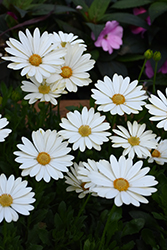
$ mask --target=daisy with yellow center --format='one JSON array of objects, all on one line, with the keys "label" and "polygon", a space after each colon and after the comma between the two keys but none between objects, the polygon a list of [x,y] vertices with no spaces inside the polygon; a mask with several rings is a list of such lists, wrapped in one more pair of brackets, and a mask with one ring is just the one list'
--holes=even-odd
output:
[{"label": "daisy with yellow center", "polygon": [[157,144],[155,140],[156,135],[152,133],[154,132],[150,130],[143,131],[146,129],[146,124],[138,124],[137,121],[134,121],[133,124],[129,121],[127,122],[128,130],[122,126],[118,126],[119,130],[115,129],[113,129],[113,131],[116,135],[110,137],[111,141],[115,144],[111,145],[116,148],[118,147],[122,147],[124,148],[123,155],[127,155],[128,153],[128,157],[133,158],[134,158],[135,154],[136,154],[138,158],[150,157],[151,156],[150,149],[155,149]]},{"label": "daisy with yellow center", "polygon": [[96,100],[95,103],[101,106],[98,106],[98,110],[101,111],[108,112],[108,111],[113,115],[117,114],[120,115],[135,113],[134,114],[140,113],[138,112],[142,110],[142,107],[140,107],[146,103],[142,101],[148,97],[145,94],[145,90],[142,90],[142,86],[141,85],[137,86],[138,82],[137,80],[134,81],[130,83],[130,78],[128,77],[124,78],[120,75],[114,74],[112,81],[108,76],[104,76],[104,81],[98,80],[96,84],[95,85],[96,89],[92,89],[93,95],[92,93],[92,98]]},{"label": "daisy with yellow center", "polygon": [[[91,70],[94,66],[95,61],[91,59],[91,55],[87,53],[83,54],[85,50],[84,46],[79,46],[79,44],[76,44],[72,46],[71,44],[67,44],[66,46],[66,50],[65,61],[60,68],[61,68],[61,72],[59,73],[59,77],[58,81],[65,84],[66,88],[69,92],[76,92],[79,86],[80,87],[89,85],[92,81],[90,78],[90,74],[87,71]],[[55,81],[55,76],[57,79],[57,72],[56,74],[52,74],[47,80],[48,83],[53,83],[51,82]]]},{"label": "daisy with yellow center", "polygon": [[156,149],[152,150],[151,151],[151,155],[148,159],[149,164],[150,163],[153,163],[154,161],[158,164],[160,165],[164,165],[164,163],[167,163],[167,139],[163,140],[159,137],[156,139],[157,145]]},{"label": "daisy with yellow center", "polygon": [[100,115],[99,111],[95,113],[94,107],[89,110],[85,107],[83,107],[81,114],[79,111],[75,110],[73,114],[73,112],[68,112],[67,115],[67,119],[62,117],[60,125],[64,130],[60,130],[58,133],[64,138],[62,139],[68,139],[68,142],[73,144],[73,150],[77,150],[79,148],[81,152],[85,151],[86,148],[91,149],[91,148],[95,148],[96,150],[100,150],[103,143],[108,141],[107,135],[108,136],[112,134],[104,131],[109,130],[110,126],[108,122],[104,122],[105,118],[105,116],[100,116]]},{"label": "daisy with yellow center", "polygon": [[5,60],[13,61],[7,66],[12,69],[17,70],[22,69],[21,74],[22,76],[26,75],[28,78],[33,77],[41,84],[44,79],[48,78],[51,74],[56,72],[56,67],[60,66],[64,61],[63,56],[65,55],[65,51],[59,49],[59,50],[55,49],[55,45],[53,45],[52,39],[52,35],[45,31],[40,37],[40,32],[38,28],[36,28],[31,36],[30,30],[26,29],[25,34],[20,30],[18,34],[20,42],[16,39],[10,38],[7,42],[8,47],[5,49],[7,53],[13,55],[11,56],[3,57],[4,61]]},{"label": "daisy with yellow center", "polygon": [[41,102],[50,102],[54,105],[57,105],[57,100],[62,94],[66,94],[68,92],[66,91],[65,90],[65,84],[56,82],[51,84],[47,83],[44,79],[42,83],[40,83],[34,78],[30,78],[31,81],[22,81],[22,85],[21,88],[24,92],[28,92],[30,94],[27,94],[24,98],[25,100],[29,100],[29,104],[33,104],[34,103],[38,100]]},{"label": "daisy with yellow center", "polygon": [[18,214],[19,213],[26,216],[30,214],[29,211],[33,210],[34,208],[31,204],[36,200],[32,197],[36,194],[35,193],[30,191],[33,189],[29,187],[26,187],[28,182],[27,181],[23,181],[19,176],[16,180],[12,174],[7,180],[6,175],[2,174],[0,176],[0,221],[1,223],[4,218],[6,222],[17,221],[19,217]]},{"label": "daisy with yellow center", "polygon": [[149,120],[154,121],[158,121],[157,125],[157,128],[163,128],[166,132],[167,130],[167,87],[165,90],[165,96],[159,89],[157,92],[158,97],[152,94],[151,95],[149,99],[149,100],[151,104],[146,104],[145,106],[148,110],[148,112],[153,116],[149,118]]},{"label": "daisy with yellow center", "polygon": [[88,176],[94,186],[91,186],[91,191],[94,191],[99,196],[108,199],[114,198],[114,202],[116,206],[120,207],[123,203],[127,205],[132,204],[135,206],[140,206],[140,203],[148,203],[148,200],[144,196],[149,196],[153,193],[157,191],[157,189],[152,187],[158,183],[152,175],[146,175],[150,169],[149,167],[142,168],[143,161],[139,161],[134,164],[134,166],[131,158],[126,159],[123,155],[117,160],[115,156],[111,154],[110,158],[110,162],[104,164],[102,160],[96,163],[97,165],[98,171],[90,171]]},{"label": "daisy with yellow center", "polygon": [[68,167],[72,165],[72,160],[74,157],[68,154],[71,149],[67,146],[67,142],[62,142],[62,138],[58,134],[56,130],[50,131],[52,130],[45,130],[40,129],[32,132],[32,137],[33,143],[26,138],[22,137],[23,144],[18,144],[17,147],[22,151],[15,151],[14,154],[18,157],[14,160],[22,165],[18,168],[22,169],[22,176],[30,175],[31,177],[35,176],[36,180],[39,181],[42,179],[47,182],[51,181],[51,177],[56,180],[64,177],[63,173],[68,171]]},{"label": "daisy with yellow center", "polygon": [[78,39],[78,36],[73,34],[74,33],[65,33],[61,31],[58,31],[58,33],[54,32],[53,33],[52,38],[53,42],[56,47],[61,49],[65,49],[67,48],[67,44],[73,45],[75,44],[79,44],[79,46],[81,46],[85,48],[87,46],[82,39]]},{"label": "daisy with yellow center", "polygon": [[[79,193],[78,198],[83,198],[88,194],[90,193],[89,188],[88,186],[87,188],[87,182],[84,182],[77,177],[79,177],[78,172],[79,168],[84,169],[83,161],[78,163],[80,164],[74,163],[73,167],[70,167],[70,171],[65,175],[65,184],[66,182],[69,186],[66,189],[67,192],[76,191],[74,192]],[[95,194],[96,193],[92,193],[93,197]],[[90,183],[90,180],[89,181]]]}]

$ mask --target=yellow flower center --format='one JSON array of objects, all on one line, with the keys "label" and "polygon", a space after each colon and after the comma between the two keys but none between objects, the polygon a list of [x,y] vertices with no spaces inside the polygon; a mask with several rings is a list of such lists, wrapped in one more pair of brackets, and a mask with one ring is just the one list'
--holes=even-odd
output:
[{"label": "yellow flower center", "polygon": [[61,46],[64,47],[65,47],[67,43],[65,42],[61,42]]},{"label": "yellow flower center", "polygon": [[140,139],[137,137],[130,136],[132,137],[128,138],[128,142],[133,146],[141,144],[140,143]]},{"label": "yellow flower center", "polygon": [[125,101],[125,97],[123,95],[119,94],[114,94],[112,98],[111,98],[114,104],[119,105],[124,103]]},{"label": "yellow flower center", "polygon": [[7,207],[11,205],[13,203],[13,199],[10,194],[2,194],[0,197],[0,203],[3,207]]},{"label": "yellow flower center", "polygon": [[82,125],[78,130],[79,134],[83,137],[89,136],[91,133],[91,128],[87,125]]},{"label": "yellow flower center", "polygon": [[37,159],[38,163],[42,165],[45,165],[49,163],[51,159],[50,155],[49,154],[45,152],[42,152],[38,154]]},{"label": "yellow flower center", "polygon": [[160,157],[161,155],[159,151],[155,149],[154,151],[153,149],[152,156],[153,157]]},{"label": "yellow flower center", "polygon": [[61,68],[62,72],[62,73],[59,74],[64,78],[70,78],[72,74],[72,69],[70,67],[66,66],[65,66]]},{"label": "yellow flower center", "polygon": [[35,66],[39,66],[42,62],[42,60],[41,56],[38,55],[38,54],[34,54],[30,56],[29,59],[29,63]]},{"label": "yellow flower center", "polygon": [[85,188],[84,185],[85,187],[86,182],[82,182],[84,183],[81,183],[81,186],[84,191],[89,190],[89,188]]},{"label": "yellow flower center", "polygon": [[43,85],[41,85],[38,87],[39,93],[46,94],[48,94],[50,91],[50,86],[48,86],[45,84]]},{"label": "yellow flower center", "polygon": [[129,183],[126,179],[122,178],[117,178],[119,179],[114,180],[113,184],[115,189],[116,189],[120,191],[126,191],[128,189],[129,185]]}]

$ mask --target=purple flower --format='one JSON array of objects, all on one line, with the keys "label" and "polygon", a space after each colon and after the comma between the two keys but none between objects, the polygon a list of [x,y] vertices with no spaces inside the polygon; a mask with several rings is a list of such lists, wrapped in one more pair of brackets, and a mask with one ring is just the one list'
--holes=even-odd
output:
[{"label": "purple flower", "polygon": [[[145,33],[146,29],[142,28],[143,27],[131,26],[131,30],[133,34],[137,34],[141,33],[142,37],[144,33]],[[142,7],[138,8],[134,8],[133,10],[133,14],[135,15],[139,15],[142,14],[146,12],[146,11],[147,10]],[[151,24],[150,16],[149,16],[144,20],[146,21],[148,25],[152,25]]]},{"label": "purple flower", "polygon": [[[145,67],[146,65],[145,72],[148,78],[152,78],[154,76],[154,72],[150,62],[149,60],[147,61]],[[165,74],[167,73],[167,59],[162,66],[162,67],[157,71],[162,73]]]},{"label": "purple flower", "polygon": [[[117,21],[108,21],[105,26],[104,28],[100,34],[96,42],[94,43],[96,47],[102,47],[103,50],[109,52],[109,54],[112,54],[114,48],[115,49],[119,49],[123,42],[122,41],[123,32],[123,28],[121,27]],[[93,34],[92,37],[93,39]]]}]

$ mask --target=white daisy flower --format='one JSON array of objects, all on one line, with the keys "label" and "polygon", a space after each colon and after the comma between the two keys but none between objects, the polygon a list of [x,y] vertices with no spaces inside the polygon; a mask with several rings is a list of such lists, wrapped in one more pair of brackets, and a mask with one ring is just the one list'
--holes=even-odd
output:
[{"label": "white daisy flower", "polygon": [[56,180],[64,177],[62,172],[67,172],[68,168],[67,167],[72,165],[72,160],[74,157],[68,154],[71,150],[71,148],[67,147],[68,142],[62,142],[63,138],[59,136],[56,130],[50,131],[52,130],[45,130],[40,129],[32,132],[32,137],[33,143],[25,137],[22,137],[23,144],[18,144],[17,147],[22,151],[15,151],[14,154],[18,156],[15,161],[19,163],[22,163],[19,168],[22,169],[22,176],[30,175],[32,178],[34,175],[36,180],[39,181],[42,179],[47,182],[51,181],[51,177]]},{"label": "white daisy flower", "polygon": [[65,85],[62,83],[57,82],[50,84],[45,81],[44,79],[42,83],[39,83],[34,77],[29,79],[32,81],[22,81],[22,84],[21,89],[26,92],[31,92],[24,97],[25,100],[29,100],[29,104],[31,104],[35,103],[39,98],[40,102],[50,102],[54,105],[57,105],[57,101],[56,99],[62,95],[67,93],[68,92],[63,89],[65,89]]},{"label": "white daisy flower", "polygon": [[159,128],[164,128],[165,131],[167,131],[167,96],[167,87],[165,91],[166,92],[166,96],[159,90],[158,89],[157,93],[159,97],[159,98],[156,96],[152,94],[151,93],[151,98],[150,96],[149,101],[153,104],[146,104],[145,106],[148,110],[148,111],[151,115],[155,115],[153,117],[149,118],[149,120],[154,121],[160,121],[156,126]]},{"label": "white daisy flower", "polygon": [[95,98],[95,104],[100,105],[98,108],[99,111],[109,112],[113,115],[117,114],[122,116],[124,113],[129,114],[133,113],[136,114],[143,109],[140,107],[146,103],[142,101],[148,97],[146,96],[145,95],[145,90],[141,90],[143,86],[137,86],[138,82],[137,80],[134,81],[130,83],[130,78],[126,76],[125,80],[121,75],[114,74],[112,82],[111,79],[107,76],[104,77],[104,82],[100,80],[99,79],[95,85],[97,89],[92,89],[93,94],[91,95],[94,100]]},{"label": "white daisy flower", "polygon": [[119,147],[123,147],[124,149],[123,154],[124,156],[128,154],[128,158],[129,157],[133,159],[136,153],[137,157],[141,158],[149,156],[150,157],[151,155],[149,150],[152,149],[156,148],[157,144],[155,140],[156,134],[151,133],[154,131],[150,130],[143,131],[146,129],[146,124],[138,124],[137,121],[134,121],[133,124],[129,121],[127,122],[128,130],[122,126],[117,126],[120,130],[114,129],[113,128],[113,132],[119,136],[111,136],[110,138],[114,144],[112,146],[116,148]]},{"label": "white daisy flower", "polygon": [[77,40],[78,36],[71,33],[65,33],[61,31],[58,31],[58,33],[54,32],[53,33],[53,42],[56,46],[58,48],[65,48],[65,49],[67,48],[67,44],[72,44],[70,45],[79,44],[79,46],[87,47],[85,46],[87,46],[82,39],[78,39]]},{"label": "white daisy flower", "polygon": [[96,186],[92,190],[97,193],[98,196],[105,198],[110,199],[114,198],[114,202],[116,206],[120,206],[124,204],[123,203],[127,205],[132,204],[135,206],[140,206],[140,203],[148,203],[148,200],[144,196],[149,196],[153,193],[157,191],[157,189],[152,187],[158,183],[152,175],[146,175],[150,169],[149,167],[142,168],[143,161],[139,161],[134,164],[134,166],[131,158],[126,159],[122,155],[117,162],[117,160],[114,155],[110,155],[110,164],[104,166],[102,161],[97,163],[97,166],[100,172],[94,171],[90,172],[89,177]]},{"label": "white daisy flower", "polygon": [[77,193],[79,193],[78,198],[84,198],[86,194],[90,193],[89,190],[89,188],[87,188],[86,189],[85,184],[87,184],[78,179],[78,169],[79,167],[84,168],[83,163],[81,162],[79,162],[79,166],[77,163],[74,163],[74,167],[70,167],[70,170],[72,171],[67,172],[67,175],[65,175],[65,179],[66,179],[65,183],[69,184],[71,186],[67,187],[66,191],[68,192],[75,191]]},{"label": "white daisy flower", "polygon": [[27,75],[28,79],[29,78],[34,76],[38,82],[42,83],[43,78],[49,78],[50,74],[56,72],[55,66],[61,65],[65,61],[61,58],[65,55],[65,50],[54,50],[54,46],[52,43],[52,35],[48,34],[49,33],[45,31],[40,37],[40,32],[38,28],[34,29],[33,37],[28,29],[26,29],[26,35],[20,30],[18,34],[20,42],[15,39],[11,38],[6,42],[9,47],[5,48],[6,52],[12,55],[12,56],[1,57],[5,60],[13,61],[7,66],[12,69],[17,70],[21,69],[21,76]]},{"label": "white daisy flower", "polygon": [[105,116],[100,116],[100,112],[95,112],[94,108],[90,108],[89,112],[86,106],[82,109],[82,113],[76,110],[73,112],[68,112],[67,114],[67,118],[69,119],[63,118],[61,119],[62,123],[60,123],[60,126],[65,129],[58,132],[64,139],[68,139],[68,143],[73,143],[73,150],[77,150],[79,148],[81,152],[85,151],[86,147],[89,149],[94,148],[97,150],[101,150],[101,145],[109,140],[107,137],[108,136],[112,134],[104,131],[110,128],[110,126],[108,122],[102,122],[105,120]]},{"label": "white daisy flower", "polygon": [[[66,87],[69,92],[76,92],[78,88],[78,86],[82,87],[83,86],[89,85],[92,81],[90,78],[90,74],[86,72],[90,70],[93,68],[95,62],[92,58],[91,60],[91,55],[87,53],[83,55],[84,50],[85,50],[83,46],[79,46],[79,44],[76,44],[72,46],[69,44],[67,44],[67,49],[65,57],[65,61],[63,65],[62,63],[61,70],[61,74],[60,72],[58,81],[63,82],[65,83]],[[55,81],[55,77],[58,78],[57,73],[56,74],[52,74],[47,80],[48,83],[51,83]]]},{"label": "white daisy flower", "polygon": [[[84,187],[90,189],[88,190],[92,191],[92,185],[93,187],[96,186],[92,183],[90,177],[89,179],[89,174],[91,171],[95,171],[97,172],[99,171],[97,166],[97,162],[96,162],[93,160],[88,159],[88,162],[82,162],[82,165],[81,166],[79,165],[77,173],[78,173],[78,179],[82,181],[84,183],[85,183]],[[109,164],[108,161],[104,160],[100,160],[101,164],[105,165],[104,166]],[[91,194],[95,196],[96,194],[95,192],[91,192],[93,193]]]},{"label": "white daisy flower", "polygon": [[17,221],[19,218],[18,213],[26,216],[30,214],[29,211],[33,210],[34,208],[31,204],[35,202],[35,199],[32,197],[36,194],[35,193],[30,191],[33,189],[31,187],[27,187],[28,182],[25,179],[23,182],[21,177],[16,178],[12,175],[7,179],[5,175],[1,173],[0,178],[0,222],[2,222],[4,218],[6,222]]},{"label": "white daisy flower", "polygon": [[[156,148],[157,149],[152,150],[151,155],[148,159],[149,164],[150,163],[153,163],[155,161],[157,164],[162,165],[167,162],[167,139],[163,140],[162,139],[161,141],[159,136],[156,140],[156,141],[158,144]],[[160,143],[159,141],[160,139]]]},{"label": "white daisy flower", "polygon": [[2,116],[0,113],[0,142],[6,141],[5,140],[5,139],[9,134],[10,133],[13,131],[10,129],[4,128],[5,126],[9,124],[9,123],[6,118],[1,118]]}]

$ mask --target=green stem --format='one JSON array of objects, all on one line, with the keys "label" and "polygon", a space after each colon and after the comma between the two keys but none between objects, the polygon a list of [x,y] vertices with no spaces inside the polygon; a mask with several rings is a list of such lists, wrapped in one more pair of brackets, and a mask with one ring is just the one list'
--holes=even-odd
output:
[{"label": "green stem", "polygon": [[156,76],[157,72],[158,61],[156,61],[155,64],[154,76],[153,81],[153,93],[154,95],[156,90],[155,89]]},{"label": "green stem", "polygon": [[61,120],[60,109],[60,99],[61,101],[60,97],[58,100],[57,109],[57,115],[59,122]]},{"label": "green stem", "polygon": [[76,219],[75,220],[75,224],[77,222],[80,216],[84,210],[86,206],[86,205],[88,202],[91,196],[91,194],[90,192],[86,199],[84,203],[79,211],[79,212]]},{"label": "green stem", "polygon": [[7,227],[6,222],[4,219],[3,226],[3,247],[5,250],[5,246],[7,241]]},{"label": "green stem", "polygon": [[144,70],[145,65],[147,61],[147,59],[145,59],[142,67],[138,78],[138,82],[139,82],[141,77]]},{"label": "green stem", "polygon": [[115,206],[114,204],[113,206],[109,213],[107,221],[104,228],[100,243],[98,250],[102,250],[103,248],[105,237],[106,232],[108,228],[109,224],[111,220],[112,215],[116,207]]},{"label": "green stem", "polygon": [[114,116],[112,122],[112,128],[113,130],[114,126],[116,123],[117,118],[117,114],[115,115]]}]

